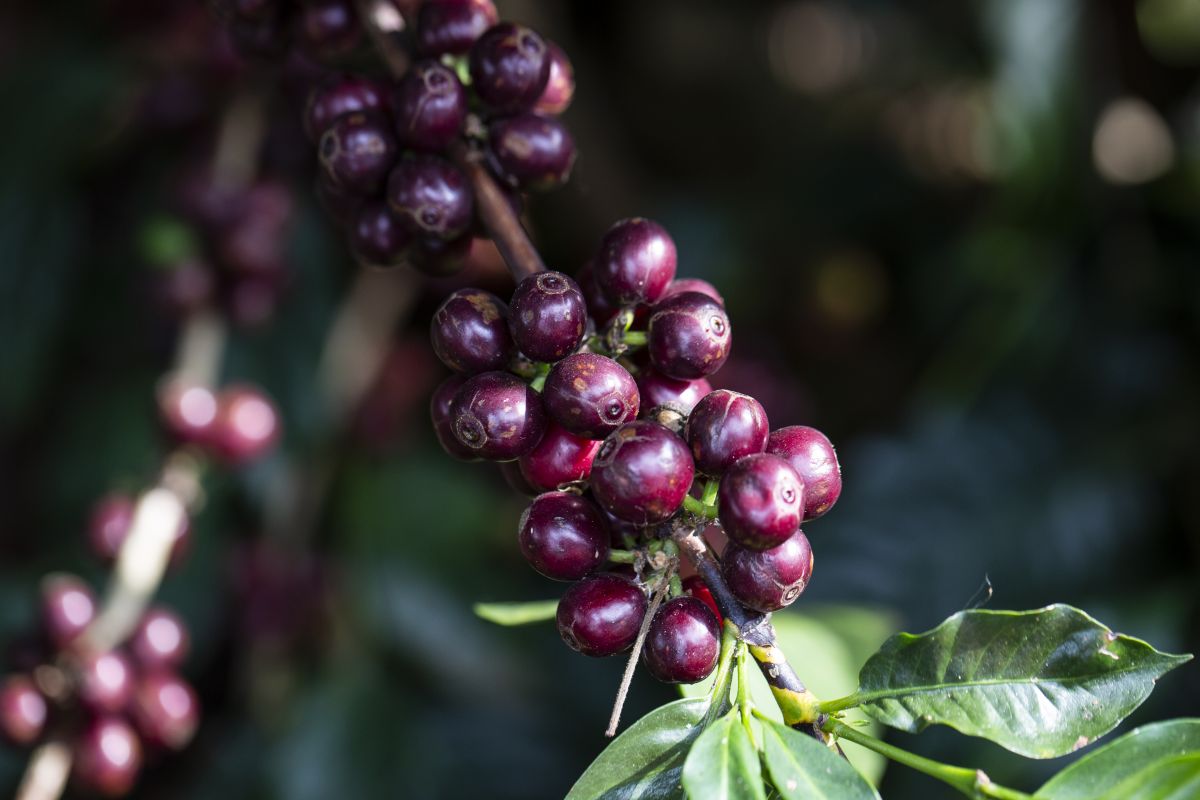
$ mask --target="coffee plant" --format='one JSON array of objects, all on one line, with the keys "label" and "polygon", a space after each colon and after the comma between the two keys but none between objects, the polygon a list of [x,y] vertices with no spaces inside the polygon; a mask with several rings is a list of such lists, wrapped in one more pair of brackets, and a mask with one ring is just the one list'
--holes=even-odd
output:
[{"label": "coffee plant", "polygon": [[[878,792],[843,751],[847,742],[926,774],[973,799],[1130,800],[1200,797],[1200,718],[1151,723],[1092,750],[1031,793],[996,783],[981,769],[935,762],[877,738],[868,722],[911,733],[942,725],[1031,759],[1051,759],[1088,747],[1109,733],[1146,700],[1158,679],[1191,658],[1159,651],[1065,604],[1024,611],[962,610],[923,634],[896,633],[862,663],[855,692],[819,698],[804,681],[805,668],[823,654],[792,650],[771,614],[796,604],[814,579],[824,515],[836,512],[843,475],[833,443],[804,420],[771,420],[759,399],[708,383],[732,352],[733,320],[718,286],[679,274],[687,260],[664,225],[639,215],[618,220],[583,254],[586,265],[573,275],[547,268],[520,221],[528,197],[566,184],[576,157],[575,141],[560,116],[576,91],[569,54],[531,28],[501,18],[491,0],[434,0],[402,5],[383,0],[219,0],[211,9],[239,56],[278,68],[296,51],[324,67],[306,76],[302,128],[318,170],[315,192],[367,276],[414,270],[433,279],[457,273],[485,239],[495,245],[516,285],[508,299],[481,288],[449,292],[432,315],[429,346],[450,373],[431,394],[430,417],[439,443],[454,460],[494,462],[529,505],[514,525],[515,546],[538,574],[568,585],[554,602],[478,604],[476,614],[504,626],[553,622],[566,647],[590,658],[625,658],[604,748],[571,789],[568,798],[878,798]],[[13,657],[0,688],[0,730],[13,745],[35,748],[18,798],[58,797],[70,777],[83,790],[116,797],[132,791],[144,760],[187,747],[201,721],[198,695],[179,672],[189,649],[188,627],[176,612],[150,602],[165,573],[188,555],[192,516],[202,507],[201,474],[213,467],[235,469],[267,456],[280,436],[279,412],[263,391],[245,383],[216,386],[227,325],[267,325],[287,285],[281,241],[293,219],[291,190],[256,156],[262,121],[237,100],[210,143],[212,158],[180,165],[168,214],[144,221],[144,259],[158,271],[156,296],[181,327],[175,367],[161,380],[157,404],[169,450],[158,483],[138,496],[116,491],[98,499],[86,531],[86,545],[113,573],[103,596],[72,574],[50,573],[42,583],[39,626]],[[622,706],[640,664],[657,681],[679,685],[682,696],[621,729]],[[368,380],[355,379],[343,407],[362,397]],[[382,312],[384,329],[403,311],[398,300]]]}]

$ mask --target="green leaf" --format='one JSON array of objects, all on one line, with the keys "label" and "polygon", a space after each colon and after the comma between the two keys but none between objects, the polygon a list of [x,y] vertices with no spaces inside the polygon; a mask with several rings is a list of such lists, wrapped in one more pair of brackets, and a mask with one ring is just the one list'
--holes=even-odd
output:
[{"label": "green leaf", "polygon": [[680,780],[684,762],[691,744],[702,733],[700,724],[709,706],[704,699],[683,699],[662,706],[637,721],[611,743],[587,769],[567,794],[567,800],[665,800],[684,797]]},{"label": "green leaf", "polygon": [[503,626],[513,626],[554,620],[559,600],[546,600],[544,601],[492,603],[477,603],[473,605],[473,611],[480,618]]},{"label": "green leaf", "polygon": [[691,748],[683,767],[682,782],[690,800],[766,800],[758,754],[740,718],[739,711],[735,709],[709,726]]},{"label": "green leaf", "polygon": [[764,721],[761,726],[764,739],[764,759],[773,784],[785,800],[879,800],[879,794],[851,764],[829,748],[809,736],[779,723]]},{"label": "green leaf", "polygon": [[1161,653],[1141,640],[1114,633],[1080,610],[1062,604],[1025,612],[976,610],[959,612],[928,633],[894,635],[862,668],[856,694],[821,706],[826,712],[859,705],[876,720],[905,731],[918,732],[933,724],[945,724],[965,734],[984,737],[1028,758],[1049,758],[1072,752],[1108,732],[1146,699],[1158,677],[1191,657]]},{"label": "green leaf", "polygon": [[1181,800],[1200,796],[1200,719],[1178,719],[1138,728],[1076,761],[1046,783],[1034,796],[1039,800]]}]

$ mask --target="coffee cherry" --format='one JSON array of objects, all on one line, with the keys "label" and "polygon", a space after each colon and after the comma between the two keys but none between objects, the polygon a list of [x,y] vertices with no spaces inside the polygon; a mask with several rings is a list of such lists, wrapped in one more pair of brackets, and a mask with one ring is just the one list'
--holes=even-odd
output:
[{"label": "coffee cherry", "polygon": [[135,783],[142,764],[142,748],[140,740],[133,728],[119,716],[102,716],[92,720],[76,742],[74,748],[73,774],[76,780],[87,790],[110,797],[116,797],[128,793]]},{"label": "coffee cherry", "polygon": [[538,393],[512,374],[501,372],[486,372],[471,378],[459,389],[451,403],[450,416],[453,432],[458,441],[480,458],[497,461],[514,460],[532,450],[541,439],[547,423]]},{"label": "coffee cherry", "polygon": [[762,613],[768,613],[788,606],[804,591],[811,576],[813,564],[812,550],[804,532],[798,531],[777,547],[760,551],[749,549],[733,542],[728,545],[722,557],[722,573],[732,594],[743,604]]},{"label": "coffee cherry", "polygon": [[565,484],[586,480],[590,474],[595,456],[600,447],[601,442],[574,435],[551,421],[539,445],[518,460],[520,471],[528,483],[539,491],[552,491]]},{"label": "coffee cherry", "polygon": [[354,213],[349,230],[350,245],[357,258],[364,263],[375,266],[393,266],[402,262],[413,236],[397,217],[386,202],[371,200],[362,203]]},{"label": "coffee cherry", "polygon": [[540,114],[557,115],[562,114],[569,106],[573,98],[575,83],[572,65],[562,48],[552,41],[546,41],[550,62],[550,71],[547,84],[533,110]]},{"label": "coffee cherry", "polygon": [[468,374],[505,370],[515,353],[508,322],[510,308],[494,295],[479,289],[460,289],[449,296],[435,313],[431,325],[431,338],[432,346],[439,359],[451,369]]},{"label": "coffee cherry", "polygon": [[838,500],[842,486],[841,470],[833,445],[827,437],[816,429],[805,426],[790,426],[771,432],[765,451],[785,458],[802,479],[805,488],[804,521],[815,519],[825,514]]},{"label": "coffee cherry", "polygon": [[546,271],[522,279],[512,297],[509,325],[513,340],[520,351],[535,361],[552,362],[560,360],[575,350],[582,340],[585,332],[587,314],[584,298],[576,283],[568,276],[560,272]]},{"label": "coffee cherry", "polygon": [[656,423],[642,420],[626,424],[606,438],[594,461],[590,487],[602,506],[615,516],[642,525],[665,521],[679,509],[693,482],[694,466],[686,445],[678,436]]},{"label": "coffee cherry", "polygon": [[710,383],[702,378],[694,380],[682,380],[669,377],[648,368],[638,373],[637,382],[643,408],[647,411],[658,406],[669,406],[686,415],[690,413],[699,401],[713,391]]},{"label": "coffee cherry", "polygon": [[627,370],[612,359],[592,353],[581,353],[566,357],[553,366],[546,380],[542,395],[549,416],[569,432],[592,439],[602,439],[625,423],[636,418],[639,407],[639,398],[636,383]]},{"label": "coffee cherry", "polygon": [[43,578],[41,585],[41,617],[43,626],[50,643],[57,648],[65,647],[78,637],[92,621],[96,612],[95,597],[90,587],[81,579],[76,576],[64,573],[54,573]]},{"label": "coffee cherry", "polygon": [[492,164],[500,177],[511,186],[527,191],[543,192],[558,188],[568,181],[576,156],[575,143],[566,125],[556,118],[527,113],[495,120],[489,126],[489,145]]},{"label": "coffee cherry", "polygon": [[398,140],[404,147],[435,152],[443,151],[461,132],[467,111],[467,99],[465,90],[454,72],[436,61],[425,61],[414,65],[401,81],[394,97],[393,107]]},{"label": "coffee cherry", "polygon": [[697,403],[688,417],[686,436],[698,469],[707,475],[720,476],[741,457],[763,452],[769,433],[769,427],[765,410],[758,401],[747,395],[722,389],[709,393]]},{"label": "coffee cherry", "polygon": [[301,6],[298,22],[298,37],[300,42],[309,53],[320,59],[334,59],[353,50],[361,40],[362,34],[354,8],[350,0],[306,0]]},{"label": "coffee cherry", "polygon": [[132,712],[136,726],[148,744],[173,750],[181,750],[192,740],[199,723],[199,701],[192,687],[177,675],[165,670],[158,670],[143,676],[133,697]]},{"label": "coffee cherry", "polygon": [[479,37],[498,21],[498,14],[491,0],[426,0],[420,7],[417,18],[416,33],[418,51],[424,56],[439,56],[443,54],[461,55],[468,52]]},{"label": "coffee cherry", "polygon": [[132,694],[134,683],[134,674],[132,666],[124,655],[115,651],[97,653],[86,653],[78,661],[79,691],[79,699],[93,711],[118,713],[124,710]]},{"label": "coffee cherry", "polygon": [[47,702],[30,677],[20,674],[7,676],[0,685],[0,736],[10,743],[17,746],[27,746],[35,742],[43,732],[48,714]]},{"label": "coffee cherry", "polygon": [[398,151],[396,142],[387,120],[379,114],[356,112],[339,117],[323,133],[318,145],[319,158],[324,174],[335,185],[346,190],[364,195],[374,194],[382,187],[393,165]]},{"label": "coffee cherry", "polygon": [[548,82],[550,70],[550,58],[544,41],[534,30],[512,23],[500,23],[487,30],[470,48],[469,67],[474,89],[482,101],[493,110],[502,113],[513,113],[530,109],[538,101]]},{"label": "coffee cherry", "polygon": [[572,650],[595,657],[611,656],[626,650],[634,644],[647,607],[645,594],[631,579],[612,574],[602,574],[589,577],[569,587],[560,601],[557,611],[557,627],[564,641]]},{"label": "coffee cherry", "polygon": [[693,597],[680,596],[670,599],[658,609],[648,631],[643,652],[643,661],[652,675],[658,680],[669,683],[695,683],[707,677],[716,667],[720,646],[720,628],[716,618],[703,602]]},{"label": "coffee cherry", "polygon": [[210,388],[173,376],[162,381],[156,393],[161,423],[169,437],[180,443],[193,444],[202,444],[211,438],[218,411],[217,397]]},{"label": "coffee cherry", "polygon": [[576,280],[584,296],[590,316],[599,325],[606,323],[619,311],[619,307],[607,299],[596,282],[592,263],[588,262],[577,274]]},{"label": "coffee cherry", "polygon": [[719,516],[723,528],[730,539],[746,547],[757,550],[764,550],[781,544],[797,530],[802,518],[804,499],[804,485],[795,471],[780,457],[764,453],[745,456],[727,469],[721,481],[718,494]]},{"label": "coffee cherry", "polygon": [[116,556],[127,535],[132,522],[135,505],[134,497],[114,492],[99,499],[93,507],[90,515],[88,529],[88,544],[93,553],[106,562],[112,561]]},{"label": "coffee cherry", "polygon": [[688,594],[704,603],[713,614],[718,623],[718,627],[722,626],[724,620],[714,596],[705,581],[698,575],[692,575],[682,581],[682,589]]},{"label": "coffee cherry", "polygon": [[392,172],[388,182],[388,200],[393,210],[405,226],[412,232],[448,240],[454,239],[466,232],[472,223],[474,211],[474,196],[466,178],[460,170],[449,162],[436,156],[417,156],[402,160]]},{"label": "coffee cherry", "polygon": [[724,307],[724,299],[712,284],[702,279],[694,278],[680,278],[672,281],[662,295],[660,301],[676,295],[691,291],[707,295]]},{"label": "coffee cherry", "polygon": [[433,394],[430,405],[430,412],[436,436],[444,451],[456,459],[467,461],[473,461],[479,458],[472,449],[460,443],[454,435],[450,414],[450,407],[455,394],[468,379],[464,375],[452,375],[440,384]]},{"label": "coffee cherry", "polygon": [[569,492],[550,492],[538,496],[522,515],[519,525],[519,542],[522,553],[536,571],[549,579],[564,581],[577,580],[592,572],[606,562],[609,550],[609,530],[601,511],[587,500]]},{"label": "coffee cherry", "polygon": [[650,318],[648,334],[648,353],[655,369],[666,375],[681,379],[697,379],[711,374],[722,366],[729,354],[731,343],[731,331],[728,317],[721,305],[711,298],[698,292],[684,292],[657,303]]},{"label": "coffee cherry", "polygon": [[675,276],[677,257],[675,244],[664,228],[651,220],[640,218],[631,218],[616,223],[605,233],[593,265],[596,283],[609,301],[619,306],[657,302]]},{"label": "coffee cherry", "polygon": [[274,447],[280,435],[279,416],[273,402],[262,391],[250,386],[232,386],[222,390],[219,399],[218,417],[214,424],[211,444],[217,455],[232,465],[243,465],[262,457]]},{"label": "coffee cherry", "polygon": [[158,607],[146,612],[132,636],[129,643],[130,650],[140,666],[145,669],[172,668],[178,667],[185,659],[190,648],[190,637],[184,624],[178,616],[166,608]]},{"label": "coffee cherry", "polygon": [[304,117],[305,133],[315,144],[336,119],[353,112],[382,112],[388,105],[386,88],[375,80],[355,75],[341,75],[324,83],[309,94]]}]

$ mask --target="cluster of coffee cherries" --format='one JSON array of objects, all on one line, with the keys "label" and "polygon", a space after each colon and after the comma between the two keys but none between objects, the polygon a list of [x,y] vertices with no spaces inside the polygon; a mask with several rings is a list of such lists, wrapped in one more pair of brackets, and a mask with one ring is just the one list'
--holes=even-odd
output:
[{"label": "cluster of coffee cherries", "polygon": [[678,560],[674,534],[708,527],[708,538],[727,537],[720,568],[730,591],[747,607],[765,613],[786,607],[800,595],[810,579],[814,559],[801,523],[825,514],[841,494],[840,467],[828,438],[810,427],[792,426],[771,431],[762,404],[742,393],[713,389],[706,378],[720,368],[730,353],[731,329],[722,298],[708,282],[676,278],[677,248],[666,230],[654,221],[638,218],[620,221],[606,232],[594,257],[575,280],[559,272],[541,272],[521,280],[508,304],[483,290],[462,289],[449,296],[433,316],[431,335],[434,352],[456,373],[437,388],[430,405],[434,427],[443,448],[458,459],[499,461],[511,484],[535,497],[519,522],[519,547],[534,569],[553,580],[572,581],[557,609],[558,630],[569,647],[591,656],[611,656],[632,647],[655,591],[669,596],[653,617],[642,653],[652,675],[666,682],[696,682],[711,673],[718,657],[720,617],[707,586],[695,575],[683,583],[672,577]]},{"label": "cluster of coffee cherries", "polygon": [[183,749],[191,740],[199,722],[199,702],[193,687],[177,672],[189,652],[189,633],[178,616],[164,606],[147,610],[129,641],[121,648],[99,652],[88,644],[85,633],[98,611],[95,595],[83,579],[60,572],[43,578],[40,601],[41,623],[39,631],[22,644],[14,656],[18,670],[0,680],[0,735],[16,746],[33,746],[51,731],[71,743],[73,781],[83,790],[109,796],[125,795],[136,781],[146,756]]}]

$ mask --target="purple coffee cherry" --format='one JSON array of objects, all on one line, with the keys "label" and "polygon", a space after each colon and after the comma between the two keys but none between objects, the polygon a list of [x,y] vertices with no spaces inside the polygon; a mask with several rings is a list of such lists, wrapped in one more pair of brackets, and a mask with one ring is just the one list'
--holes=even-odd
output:
[{"label": "purple coffee cherry", "polygon": [[541,192],[555,189],[568,182],[576,155],[575,143],[566,125],[556,118],[527,113],[492,121],[489,126],[489,145],[492,163],[499,177],[509,185],[526,191]]},{"label": "purple coffee cherry", "polygon": [[452,429],[457,440],[481,458],[496,461],[514,460],[532,450],[542,438],[547,423],[538,393],[512,374],[501,372],[486,372],[471,378],[459,389],[451,403],[450,414]]},{"label": "purple coffee cherry", "polygon": [[694,464],[684,441],[666,428],[645,419],[626,424],[606,438],[594,461],[590,487],[601,505],[615,516],[642,525],[665,521],[679,509],[694,480]]},{"label": "purple coffee cherry", "polygon": [[349,229],[349,237],[351,248],[358,259],[363,263],[374,266],[394,266],[402,262],[412,240],[412,235],[397,217],[385,201],[369,200],[362,203],[354,212]]},{"label": "purple coffee cherry", "polygon": [[178,751],[183,749],[192,739],[199,724],[199,701],[193,688],[179,676],[167,670],[156,670],[142,677],[132,700],[132,714],[138,730],[149,745]]},{"label": "purple coffee cherry", "polygon": [[436,61],[424,61],[413,66],[401,81],[396,91],[393,107],[397,137],[401,145],[412,149],[434,152],[443,151],[461,132],[467,111],[467,99],[465,90],[454,72]]},{"label": "purple coffee cherry", "polygon": [[798,529],[802,518],[804,503],[804,484],[787,462],[779,457],[764,452],[744,457],[727,469],[721,481],[718,494],[719,516],[723,528],[730,539],[750,549],[763,550],[780,545]]},{"label": "purple coffee cherry", "polygon": [[482,290],[468,288],[456,291],[445,300],[434,315],[431,325],[431,338],[433,349],[441,361],[452,369],[468,374],[505,370],[515,353],[508,322],[509,312],[508,306],[496,296]]},{"label": "purple coffee cherry", "polygon": [[594,269],[590,261],[581,268],[576,277],[577,282],[584,296],[589,313],[598,326],[608,322],[620,310],[618,306],[609,301],[600,289],[595,279]]},{"label": "purple coffee cherry", "polygon": [[220,393],[217,419],[214,423],[212,436],[208,443],[210,450],[227,464],[233,466],[243,466],[266,456],[277,444],[281,435],[281,424],[278,410],[269,396],[256,386],[235,384],[225,387]]},{"label": "purple coffee cherry", "polygon": [[494,26],[485,32],[470,49],[469,67],[474,89],[482,101],[494,111],[501,113],[515,113],[532,108],[541,96],[549,80],[551,61],[545,42],[535,31],[520,25],[505,22]]},{"label": "purple coffee cherry", "polygon": [[355,112],[383,112],[387,107],[387,90],[383,85],[372,79],[354,75],[340,75],[328,81],[312,91],[307,102],[304,120],[305,131],[310,140],[316,143],[337,118]]},{"label": "purple coffee cherry", "polygon": [[723,307],[712,298],[698,292],[683,292],[657,304],[649,320],[648,341],[648,354],[656,370],[666,375],[680,379],[697,379],[712,374],[722,366],[729,354],[731,345],[731,330],[728,317]]},{"label": "purple coffee cherry", "polygon": [[641,397],[643,410],[647,411],[658,406],[669,406],[686,415],[690,413],[699,401],[713,391],[711,384],[706,379],[682,380],[669,377],[648,368],[639,373],[637,383]]},{"label": "purple coffee cherry", "polygon": [[586,480],[590,474],[593,462],[601,442],[574,435],[551,421],[539,445],[519,459],[519,468],[526,481],[538,491],[552,491],[567,483]]},{"label": "purple coffee cherry", "polygon": [[129,793],[136,781],[142,765],[143,754],[141,742],[136,732],[125,720],[117,716],[100,716],[90,722],[74,745],[73,774],[76,781],[87,790],[110,797],[116,797]]},{"label": "purple coffee cherry", "polygon": [[677,260],[676,246],[667,231],[657,223],[643,218],[631,218],[616,223],[605,233],[593,263],[596,283],[609,301],[619,306],[653,303],[659,299],[675,276]]},{"label": "purple coffee cherry", "polygon": [[686,436],[698,469],[708,475],[719,476],[742,457],[762,452],[766,445],[769,429],[766,412],[758,401],[747,395],[722,389],[710,393],[698,402],[688,417]]},{"label": "purple coffee cherry", "polygon": [[697,292],[709,296],[724,307],[724,299],[712,284],[702,279],[694,278],[681,278],[672,281],[660,298],[660,302],[670,297],[687,292]]},{"label": "purple coffee cherry", "polygon": [[770,613],[790,605],[806,588],[812,574],[813,556],[809,542],[802,531],[796,531],[791,537],[776,547],[761,551],[749,549],[732,542],[727,547],[722,558],[722,573],[732,593],[743,604],[762,613]]},{"label": "purple coffee cherry", "polygon": [[612,359],[592,353],[582,353],[569,356],[558,362],[550,371],[543,390],[543,399],[548,413],[555,422],[572,433],[592,439],[602,439],[625,423],[636,418],[639,407],[639,398],[636,383],[627,370]]},{"label": "purple coffee cherry", "polygon": [[[218,411],[218,400],[212,389],[183,378],[170,376],[161,383],[156,394],[160,420],[167,435],[178,443],[203,444],[211,438]],[[106,552],[105,542],[111,544],[111,540],[105,535],[92,537],[90,541],[98,554]]]},{"label": "purple coffee cherry", "polygon": [[[88,544],[93,553],[106,562],[111,563],[116,557],[128,534],[133,518],[136,503],[132,496],[122,493],[111,493],[100,498],[93,507],[90,515],[88,529]],[[215,401],[213,414],[215,417]]]},{"label": "purple coffee cherry", "polygon": [[551,41],[546,41],[547,49],[550,59],[550,72],[546,86],[534,107],[534,111],[540,114],[555,115],[562,114],[570,106],[575,89],[575,82],[572,64],[561,47]]},{"label": "purple coffee cherry", "polygon": [[124,710],[132,694],[135,683],[134,670],[128,659],[118,651],[86,653],[78,660],[79,698],[82,703],[95,712],[105,712],[118,713]]},{"label": "purple coffee cherry", "polygon": [[708,677],[716,667],[720,646],[720,628],[716,618],[703,601],[693,597],[681,596],[670,599],[658,609],[649,629],[643,652],[643,660],[651,674],[658,680],[669,683],[695,683]]},{"label": "purple coffee cherry", "polygon": [[417,17],[416,32],[418,51],[425,56],[439,56],[445,54],[461,55],[467,53],[478,38],[498,21],[498,14],[492,0],[427,0],[421,4]]},{"label": "purple coffee cherry", "polygon": [[96,600],[91,588],[79,577],[64,573],[53,573],[43,578],[41,585],[41,614],[43,627],[51,644],[58,648],[66,647],[81,634],[93,620],[96,612]]},{"label": "purple coffee cherry", "polygon": [[456,239],[467,231],[473,221],[474,207],[474,195],[465,175],[451,163],[437,156],[419,155],[401,161],[392,172],[388,182],[388,200],[393,210],[406,227],[414,233],[449,240]]},{"label": "purple coffee cherry", "polygon": [[190,637],[186,627],[180,618],[170,610],[162,607],[151,608],[144,616],[129,641],[129,647],[139,666],[144,669],[175,668],[181,665],[190,650]]},{"label": "purple coffee cherry", "polygon": [[298,38],[305,50],[318,59],[331,60],[347,54],[357,46],[363,35],[352,2],[348,0],[306,0],[301,4],[298,21]]},{"label": "purple coffee cherry", "polygon": [[10,743],[17,746],[27,746],[33,744],[41,735],[45,727],[48,714],[48,707],[45,699],[30,677],[22,673],[6,676],[0,684],[0,736]]},{"label": "purple coffee cherry", "polygon": [[354,112],[338,118],[323,133],[318,145],[319,159],[325,176],[334,185],[347,191],[365,195],[374,194],[382,187],[396,159],[398,148],[388,120],[377,114]]},{"label": "purple coffee cherry", "polygon": [[772,432],[767,442],[766,451],[784,458],[796,471],[805,485],[804,521],[808,521],[824,515],[837,501],[842,487],[841,469],[833,445],[825,435],[816,429],[805,426],[788,426]]},{"label": "purple coffee cherry", "polygon": [[631,579],[613,574],[602,574],[589,577],[569,587],[562,597],[557,610],[557,626],[564,641],[571,649],[589,656],[600,657],[615,655],[628,649],[635,641],[647,608],[645,593]]},{"label": "purple coffee cherry", "polygon": [[577,283],[561,272],[547,271],[528,276],[519,283],[512,297],[509,325],[513,340],[520,351],[533,360],[547,362],[558,361],[576,350],[584,337],[587,313],[585,301]]},{"label": "purple coffee cherry", "polygon": [[519,523],[519,542],[522,553],[536,571],[551,580],[568,581],[581,579],[604,564],[608,557],[610,532],[603,515],[591,502],[575,494],[566,492],[550,492],[538,496],[524,512]]},{"label": "purple coffee cherry", "polygon": [[454,435],[450,414],[451,403],[458,390],[466,382],[467,377],[463,375],[452,375],[440,384],[431,398],[430,412],[436,436],[443,449],[454,458],[465,461],[479,460],[475,451],[459,442]]}]

